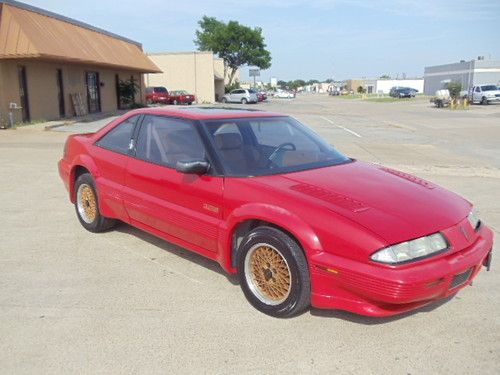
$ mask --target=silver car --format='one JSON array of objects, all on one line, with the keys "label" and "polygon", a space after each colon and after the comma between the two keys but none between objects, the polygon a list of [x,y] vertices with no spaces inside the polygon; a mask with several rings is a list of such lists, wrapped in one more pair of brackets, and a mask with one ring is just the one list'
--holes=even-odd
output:
[{"label": "silver car", "polygon": [[233,90],[222,98],[222,103],[240,103],[244,104],[251,103],[257,103],[258,101],[257,95],[255,91],[251,89],[236,89]]}]

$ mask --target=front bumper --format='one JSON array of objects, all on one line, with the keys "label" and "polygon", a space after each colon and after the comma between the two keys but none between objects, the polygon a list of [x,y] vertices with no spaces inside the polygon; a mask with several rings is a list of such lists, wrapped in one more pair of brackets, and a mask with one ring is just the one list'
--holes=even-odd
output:
[{"label": "front bumper", "polygon": [[70,180],[71,168],[69,164],[66,160],[62,159],[58,162],[58,168],[59,174],[68,192],[70,192]]},{"label": "front bumper", "polygon": [[[448,252],[418,262],[392,267],[367,262],[363,263],[324,252],[312,257],[310,270],[312,288],[311,305],[318,308],[341,309],[368,316],[389,316],[409,311],[454,294],[465,286],[469,285],[480,270],[491,258],[493,239],[493,232],[483,225],[477,233],[477,237],[470,245],[459,250],[453,248]],[[460,224],[446,231],[455,233]]]},{"label": "front bumper", "polygon": [[487,96],[486,98],[488,102],[500,102],[500,96],[489,97]]}]

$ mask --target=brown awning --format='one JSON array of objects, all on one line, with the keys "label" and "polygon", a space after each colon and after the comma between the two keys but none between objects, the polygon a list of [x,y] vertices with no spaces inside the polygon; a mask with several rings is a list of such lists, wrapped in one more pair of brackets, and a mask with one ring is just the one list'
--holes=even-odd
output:
[{"label": "brown awning", "polygon": [[147,73],[157,73],[162,72],[142,51],[141,45],[112,34],[78,25],[77,21],[55,17],[51,14],[47,15],[5,3],[0,3],[0,59],[42,58],[42,59],[116,67]]}]

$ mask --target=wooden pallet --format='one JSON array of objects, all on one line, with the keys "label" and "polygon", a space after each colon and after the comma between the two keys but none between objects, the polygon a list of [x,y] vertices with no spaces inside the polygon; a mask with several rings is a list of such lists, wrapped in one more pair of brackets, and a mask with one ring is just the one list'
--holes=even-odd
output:
[{"label": "wooden pallet", "polygon": [[70,95],[73,107],[74,112],[76,116],[83,116],[87,115],[87,111],[86,104],[81,93],[72,93]]}]

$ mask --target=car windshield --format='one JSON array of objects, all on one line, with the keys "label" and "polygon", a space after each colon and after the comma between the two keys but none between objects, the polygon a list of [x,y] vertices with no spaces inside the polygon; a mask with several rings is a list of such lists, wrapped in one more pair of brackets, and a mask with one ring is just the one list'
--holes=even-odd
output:
[{"label": "car windshield", "polygon": [[493,85],[484,85],[486,86],[481,86],[482,91],[492,91],[497,90],[497,87]]},{"label": "car windshield", "polygon": [[167,93],[167,89],[164,87],[155,87],[154,90],[157,93]]},{"label": "car windshield", "polygon": [[341,154],[311,130],[294,119],[289,117],[269,117],[267,118],[245,118],[226,120],[210,120],[203,123],[227,175],[234,176],[259,176],[292,172],[342,164],[352,160]]},{"label": "car windshield", "polygon": [[188,93],[184,90],[180,90],[176,92],[176,95],[187,95]]}]

